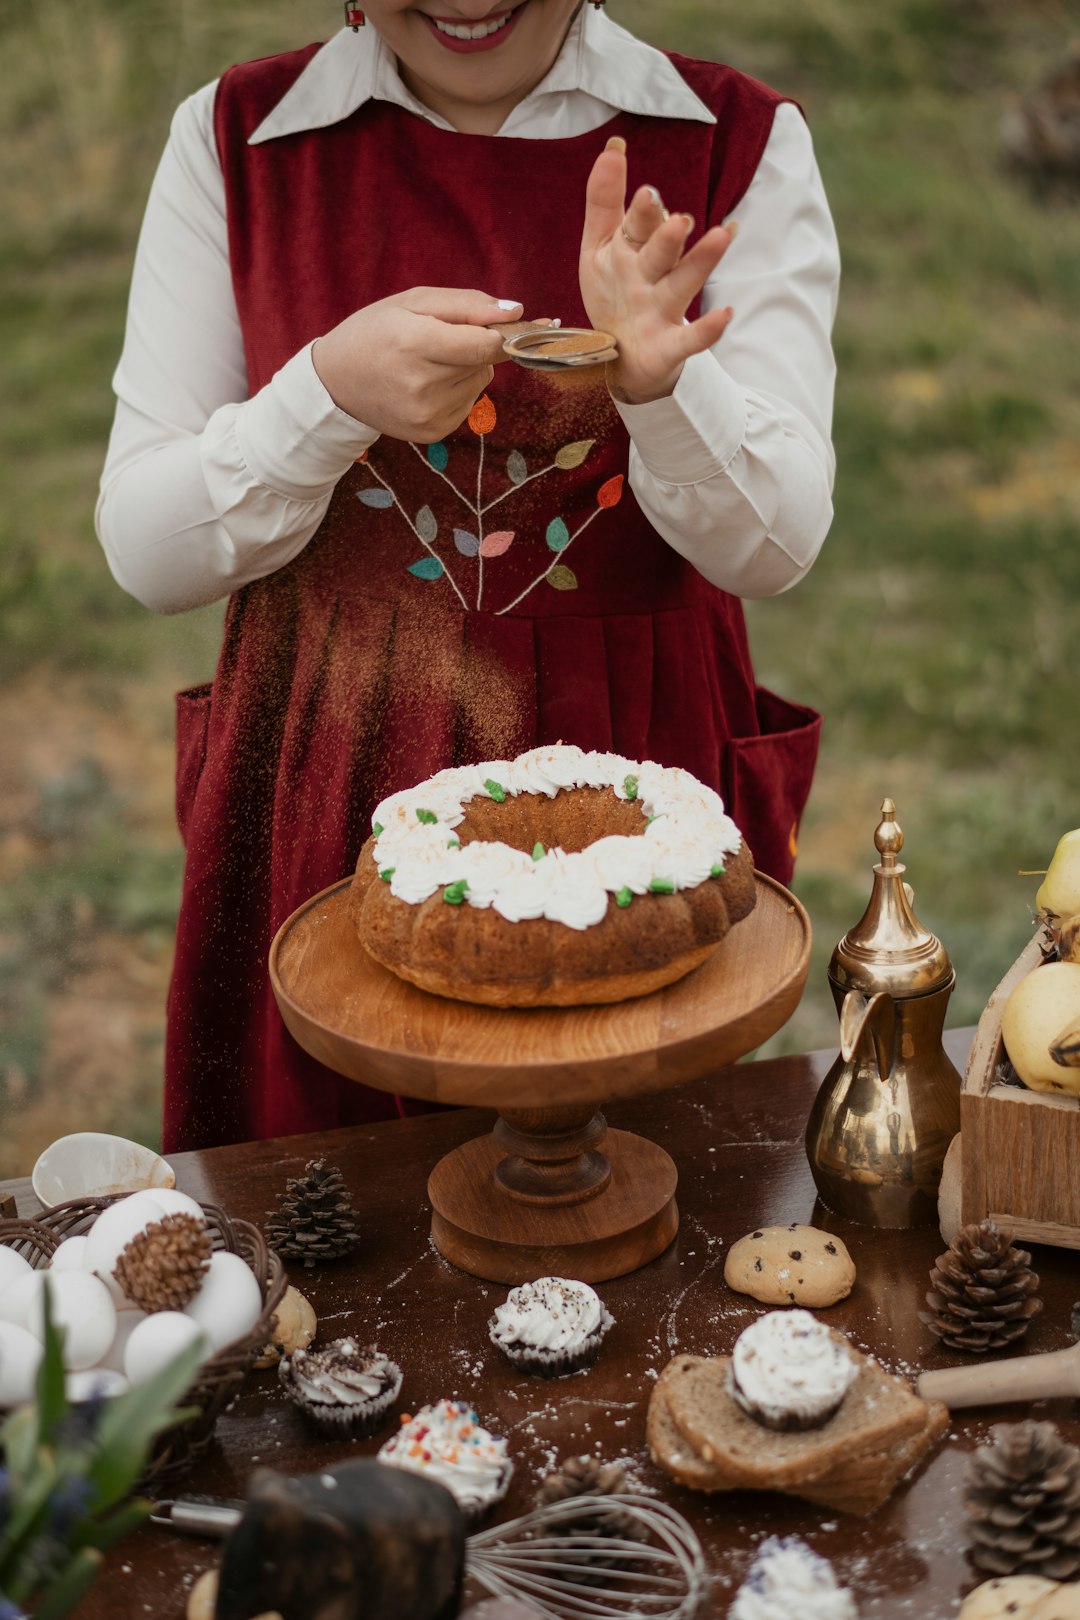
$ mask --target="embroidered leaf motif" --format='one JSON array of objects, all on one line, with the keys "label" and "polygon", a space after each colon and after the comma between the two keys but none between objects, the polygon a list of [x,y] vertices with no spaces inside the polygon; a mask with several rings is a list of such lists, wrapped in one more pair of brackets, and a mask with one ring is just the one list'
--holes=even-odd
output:
[{"label": "embroidered leaf motif", "polygon": [[429,463],[436,471],[441,472],[445,471],[449,458],[449,452],[445,443],[437,442],[427,446],[426,454]]},{"label": "embroidered leaf motif", "polygon": [[515,449],[510,454],[507,460],[507,473],[512,483],[516,486],[522,484],[526,479],[528,475],[527,463],[523,455]]},{"label": "embroidered leaf motif", "polygon": [[475,433],[482,436],[491,432],[495,427],[497,418],[495,408],[489,396],[484,394],[477,400],[468,416],[468,424]]},{"label": "embroidered leaf motif", "polygon": [[548,548],[555,552],[560,552],[568,546],[571,538],[566,524],[562,517],[557,517],[548,524],[546,532],[546,541]]},{"label": "embroidered leaf motif", "polygon": [[362,504],[370,508],[383,509],[390,508],[393,504],[393,496],[388,490],[380,488],[360,490],[358,497]]},{"label": "embroidered leaf motif", "polygon": [[436,557],[424,557],[409,566],[408,571],[417,578],[430,581],[440,578],[444,572],[443,563]]},{"label": "embroidered leaf motif", "polygon": [[423,542],[430,543],[434,541],[438,532],[438,526],[437,521],[430,507],[426,505],[419,510],[416,519],[416,530]]},{"label": "embroidered leaf motif", "polygon": [[583,441],[575,441],[560,448],[555,457],[555,465],[561,469],[568,470],[582,465],[596,441],[591,439]]},{"label": "embroidered leaf motif", "polygon": [[459,553],[466,557],[476,557],[481,546],[478,537],[469,531],[455,528],[453,532],[454,543]]},{"label": "embroidered leaf motif", "polygon": [[502,555],[509,547],[513,540],[516,531],[496,531],[485,536],[480,546],[480,556],[487,558]]},{"label": "embroidered leaf motif", "polygon": [[578,581],[576,575],[568,566],[561,564],[556,564],[548,572],[546,576],[547,583],[557,590],[573,590],[578,588]]},{"label": "embroidered leaf motif", "polygon": [[624,480],[624,475],[617,474],[602,485],[599,490],[597,496],[598,505],[602,508],[610,508],[618,504],[622,496]]}]

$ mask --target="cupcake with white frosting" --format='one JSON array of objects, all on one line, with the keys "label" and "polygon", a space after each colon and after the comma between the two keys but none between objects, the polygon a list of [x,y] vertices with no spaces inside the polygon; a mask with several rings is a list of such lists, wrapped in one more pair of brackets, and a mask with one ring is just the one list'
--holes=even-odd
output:
[{"label": "cupcake with white frosting", "polygon": [[769,1538],[763,1544],[729,1612],[729,1620],[790,1620],[793,1615],[800,1620],[857,1620],[857,1609],[850,1591],[839,1586],[830,1564],[797,1537]]},{"label": "cupcake with white frosting", "polygon": [[449,1489],[469,1518],[478,1518],[506,1493],[513,1469],[505,1438],[492,1434],[481,1426],[476,1413],[468,1403],[445,1399],[422,1408],[413,1416],[402,1414],[400,1430],[379,1449],[378,1462],[423,1474]]},{"label": "cupcake with white frosting", "polygon": [[859,1371],[843,1340],[803,1309],[768,1312],[745,1330],[736,1341],[729,1371],[729,1387],[732,1397],[745,1412],[765,1426],[777,1430],[803,1430],[819,1427],[836,1413]]},{"label": "cupcake with white frosting", "polygon": [[288,1397],[323,1434],[339,1439],[368,1437],[378,1430],[401,1390],[402,1374],[400,1367],[376,1349],[358,1345],[353,1338],[345,1338],[316,1349],[298,1349],[279,1363],[279,1380]]},{"label": "cupcake with white frosting", "polygon": [[497,1307],[489,1323],[489,1337],[519,1370],[550,1377],[572,1373],[596,1360],[604,1336],[613,1325],[613,1319],[593,1289],[584,1283],[564,1278],[545,1277],[512,1289],[505,1303]]}]

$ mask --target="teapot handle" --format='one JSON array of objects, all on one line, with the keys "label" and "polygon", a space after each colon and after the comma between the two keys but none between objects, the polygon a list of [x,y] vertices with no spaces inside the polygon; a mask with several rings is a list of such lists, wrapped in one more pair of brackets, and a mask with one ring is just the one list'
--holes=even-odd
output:
[{"label": "teapot handle", "polygon": [[891,1074],[894,1059],[895,1005],[892,995],[886,991],[880,991],[868,998],[858,991],[852,990],[845,995],[840,1012],[840,1049],[844,1062],[851,1062],[865,1030],[869,1028],[880,1079],[886,1082]]}]

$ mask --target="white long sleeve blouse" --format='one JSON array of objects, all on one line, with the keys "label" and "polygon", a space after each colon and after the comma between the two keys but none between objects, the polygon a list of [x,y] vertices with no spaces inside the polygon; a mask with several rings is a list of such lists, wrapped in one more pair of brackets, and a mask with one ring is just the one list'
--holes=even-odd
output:
[{"label": "white long sleeve blouse", "polygon": [[[248,398],[242,339],[229,270],[224,185],[213,129],[214,83],[181,104],[151,190],[135,261],[124,346],[114,379],[117,405],[96,514],[97,530],[116,581],[150,609],[169,614],[212,602],[290,562],[314,536],[339,479],[379,435],[337,408],[314,369],[310,344],[289,360],[264,388]],[[830,435],[835,371],[830,339],[840,273],[836,236],[805,123],[796,107],[781,105],[755,177],[735,212],[741,231],[703,290],[703,309],[731,305],[736,316],[714,349],[688,360],[672,396],[643,405],[615,404],[631,437],[629,483],[654,528],[711,582],[743,598],[775,595],[796,583],[812,565],[831,523],[834,462]],[[715,122],[664,54],[642,43],[590,6],[583,6],[550,73],[511,113],[498,134],[508,139],[573,137],[599,127],[620,111]],[[411,95],[374,27],[344,29],[320,49],[251,139],[254,143],[339,121],[374,96],[450,128]],[[677,178],[656,177],[669,207],[678,209]],[[483,289],[513,299],[516,288]]]}]

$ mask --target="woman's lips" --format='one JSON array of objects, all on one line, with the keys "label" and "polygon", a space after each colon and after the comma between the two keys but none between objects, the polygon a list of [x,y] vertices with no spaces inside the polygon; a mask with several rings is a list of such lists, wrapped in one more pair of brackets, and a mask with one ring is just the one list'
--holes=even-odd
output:
[{"label": "woman's lips", "polygon": [[[523,3],[508,13],[501,14],[507,19],[496,31],[474,39],[462,39],[442,31],[431,16],[423,16],[430,32],[441,45],[454,52],[470,54],[494,49],[511,35],[525,7]],[[469,26],[467,19],[455,18],[438,18],[440,22]]]}]

